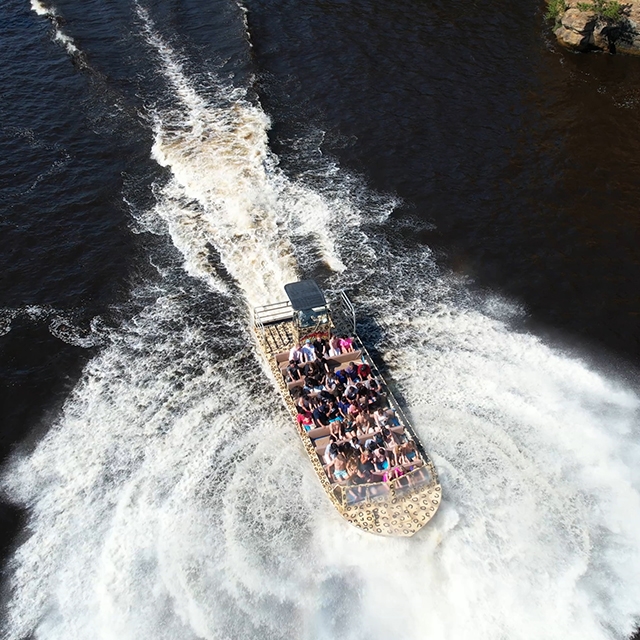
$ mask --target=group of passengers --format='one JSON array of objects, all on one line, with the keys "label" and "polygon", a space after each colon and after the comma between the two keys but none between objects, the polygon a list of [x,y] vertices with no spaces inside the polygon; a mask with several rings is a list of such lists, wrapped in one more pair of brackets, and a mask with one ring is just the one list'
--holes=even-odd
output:
[{"label": "group of passengers", "polygon": [[414,442],[393,428],[400,424],[383,391],[367,363],[353,361],[343,368],[334,368],[330,358],[355,351],[353,338],[333,336],[330,340],[318,338],[294,345],[290,351],[288,364],[283,371],[286,381],[299,383],[290,389],[297,409],[297,420],[300,428],[308,432],[315,428],[328,430],[329,440],[323,455],[324,466],[330,478],[341,484],[363,484],[397,479],[422,463]]}]

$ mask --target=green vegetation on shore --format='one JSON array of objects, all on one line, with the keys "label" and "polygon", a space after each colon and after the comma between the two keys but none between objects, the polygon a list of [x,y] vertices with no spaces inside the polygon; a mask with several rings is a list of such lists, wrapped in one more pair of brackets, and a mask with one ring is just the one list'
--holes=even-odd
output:
[{"label": "green vegetation on shore", "polygon": [[578,2],[576,7],[581,11],[594,13],[598,21],[603,22],[619,22],[623,17],[623,6],[616,0],[594,0],[591,2]]},{"label": "green vegetation on shore", "polygon": [[[591,2],[578,2],[576,6],[581,12],[590,12],[594,13],[597,20],[601,22],[619,22],[624,16],[623,6],[616,0],[594,0]],[[547,10],[545,15],[546,19],[558,21],[567,9],[569,8],[565,0],[549,0]]]},{"label": "green vegetation on shore", "polygon": [[566,0],[550,0],[545,17],[550,20],[558,21],[562,15],[567,9]]}]

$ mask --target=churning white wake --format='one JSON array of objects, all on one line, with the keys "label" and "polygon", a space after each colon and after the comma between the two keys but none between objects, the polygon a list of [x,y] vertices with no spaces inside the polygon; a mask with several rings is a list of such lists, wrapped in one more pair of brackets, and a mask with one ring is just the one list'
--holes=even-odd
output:
[{"label": "churning white wake", "polygon": [[[342,521],[324,496],[278,398],[265,377],[233,297],[214,293],[214,313],[199,316],[193,286],[165,284],[166,292],[112,337],[110,346],[90,363],[50,432],[29,456],[16,456],[3,478],[11,499],[31,508],[31,534],[12,559],[12,597],[5,622],[7,638],[79,639],[302,638],[389,638],[433,638],[584,639],[625,638],[632,630],[639,596],[638,397],[526,336],[509,332],[502,322],[442,300],[435,305],[424,282],[413,295],[412,267],[378,245],[378,268],[389,268],[389,258],[399,265],[391,279],[364,281],[362,298],[384,334],[385,358],[409,404],[416,427],[440,469],[445,500],[435,521],[411,540],[380,538],[363,533]],[[414,252],[415,266],[426,267],[430,258]]]},{"label": "churning white wake", "polygon": [[46,306],[28,305],[23,307],[13,308],[0,308],[0,336],[5,335],[11,331],[13,322],[18,318],[26,320],[36,324],[47,323],[51,334],[64,342],[68,344],[85,348],[93,347],[103,344],[104,324],[101,316],[94,316],[89,322],[81,323],[75,316],[81,315],[67,310],[63,311]]},{"label": "churning white wake", "polygon": [[31,0],[31,9],[38,15],[48,18],[52,25],[53,29],[53,39],[65,48],[68,54],[74,58],[81,57],[81,52],[76,45],[72,37],[65,33],[61,26],[62,22],[60,15],[54,6],[47,6],[38,0]]},{"label": "churning white wake", "polygon": [[[186,74],[179,56],[158,34],[146,10],[138,5],[137,10],[147,42],[158,57],[160,69],[171,87],[177,105],[170,109],[156,109],[151,113],[155,138],[152,155],[162,165],[171,168],[172,178],[160,194],[158,212],[166,222],[174,242],[187,257],[186,265],[192,274],[200,276],[208,271],[209,244],[213,244],[225,267],[240,285],[252,305],[264,304],[282,295],[283,285],[298,278],[300,266],[307,267],[320,263],[337,272],[344,268],[335,247],[336,222],[326,202],[315,192],[289,180],[277,166],[277,158],[269,151],[267,134],[270,124],[265,112],[245,99],[242,90],[219,86],[214,101],[203,98]],[[211,84],[220,84],[217,79],[211,77]]]},{"label": "churning white wake", "polygon": [[[16,455],[3,477],[10,498],[31,508],[30,536],[18,549],[11,563],[12,587],[5,628],[7,638],[77,639],[303,638],[489,640],[599,640],[628,637],[640,611],[640,462],[637,394],[527,335],[509,330],[505,311],[484,308],[441,274],[426,249],[396,246],[367,228],[350,191],[340,201],[286,180],[266,145],[267,116],[229,91],[217,106],[202,100],[143,12],[146,37],[155,50],[180,102],[177,110],[156,112],[154,154],[174,175],[158,193],[158,205],[141,220],[150,228],[161,219],[183,256],[185,271],[210,285],[204,313],[193,300],[202,285],[164,278],[160,297],[110,338],[110,345],[90,364],[49,433],[29,455]],[[324,261],[334,268],[331,285],[358,285],[355,301],[369,322],[363,329],[388,364],[419,433],[441,472],[444,500],[438,516],[411,540],[372,537],[342,522],[322,492],[291,425],[254,352],[241,308],[209,262],[208,242],[252,305],[280,297],[282,283]]]}]

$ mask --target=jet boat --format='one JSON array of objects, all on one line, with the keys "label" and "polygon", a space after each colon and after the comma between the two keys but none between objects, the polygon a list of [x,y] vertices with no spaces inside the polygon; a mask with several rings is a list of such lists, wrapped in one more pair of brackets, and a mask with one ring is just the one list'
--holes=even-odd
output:
[{"label": "jet boat", "polygon": [[[285,285],[287,300],[256,308],[253,313],[254,331],[307,454],[326,494],[342,517],[366,532],[390,536],[412,536],[431,520],[439,507],[442,493],[436,469],[417,436],[410,422],[357,333],[356,316],[354,306],[344,291],[334,292],[330,301],[314,280],[304,280]],[[312,404],[317,397],[327,398],[329,393],[321,386],[310,388],[304,375],[294,380],[289,374],[290,356],[295,345],[318,345],[316,352],[325,371],[354,370],[354,366],[369,365],[360,371],[371,372],[358,388],[371,385],[373,379],[383,418],[378,421],[371,420],[366,432],[356,437],[362,449],[381,449],[380,459],[386,457],[387,469],[362,469],[361,455],[324,420],[320,422],[314,418],[314,424],[304,424],[298,420],[300,397],[305,396]],[[352,459],[348,469],[338,474],[332,471],[331,456],[326,453],[331,444],[345,457]],[[347,348],[329,351],[329,342],[335,336],[341,336]],[[357,376],[353,377],[347,384],[356,384]]]}]

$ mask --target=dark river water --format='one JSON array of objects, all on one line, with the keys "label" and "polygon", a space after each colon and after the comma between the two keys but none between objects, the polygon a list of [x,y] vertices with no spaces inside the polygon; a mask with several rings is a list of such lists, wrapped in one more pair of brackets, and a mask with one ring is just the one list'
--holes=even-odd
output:
[{"label": "dark river water", "polygon": [[[590,639],[631,637],[640,614],[640,399],[638,395],[640,283],[640,59],[606,55],[575,55],[559,50],[543,17],[543,0],[425,2],[210,0],[157,1],[6,0],[0,7],[0,186],[0,421],[3,638],[295,638]],[[384,361],[442,475],[444,503],[430,527],[411,540],[374,539],[346,525],[325,499],[250,339],[250,307],[282,299],[284,282],[314,276],[327,287],[349,289],[362,319],[362,332]]]}]

